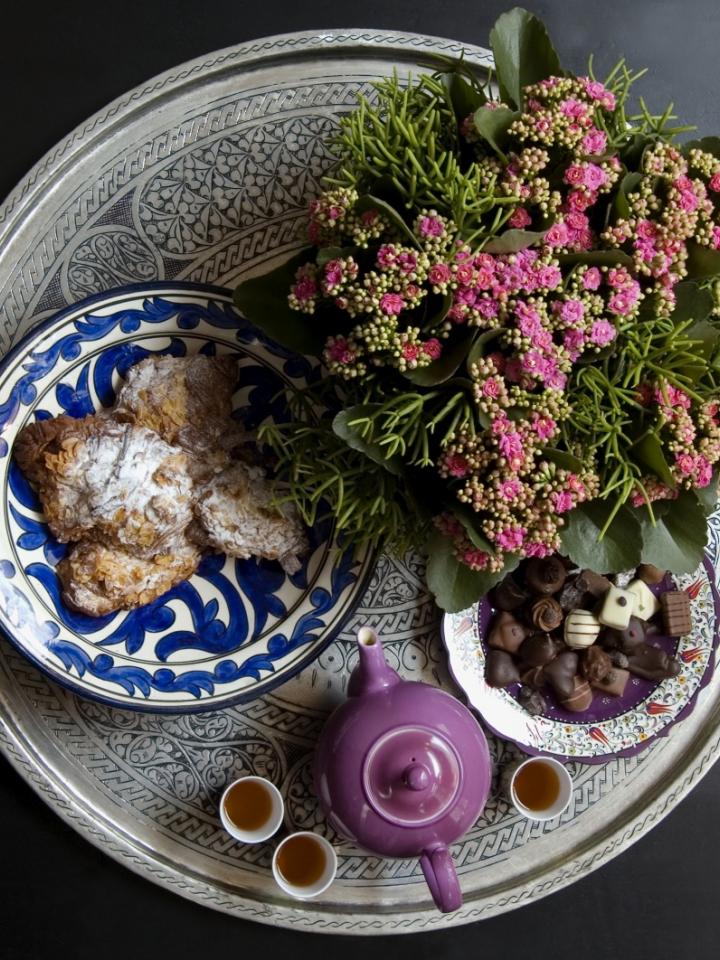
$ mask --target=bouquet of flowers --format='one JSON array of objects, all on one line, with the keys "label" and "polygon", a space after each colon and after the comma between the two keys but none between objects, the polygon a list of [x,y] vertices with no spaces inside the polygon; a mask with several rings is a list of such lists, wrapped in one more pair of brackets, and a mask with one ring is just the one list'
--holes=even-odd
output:
[{"label": "bouquet of flowers", "polygon": [[692,571],[701,559],[718,491],[720,328],[720,137],[677,144],[672,108],[654,116],[642,100],[634,113],[628,102],[636,78],[622,61],[605,80],[565,73],[541,22],[517,8],[501,16],[490,35],[496,72],[484,81],[462,60],[433,75],[380,80],[373,98],[342,119],[334,143],[338,164],[309,210],[308,247],[272,273],[243,282],[235,300],[246,316],[282,345],[321,358],[324,371],[309,390],[292,398],[289,422],[265,426],[262,437],[274,450],[287,493],[309,523],[327,509],[347,536],[396,550],[411,544],[428,555],[427,581],[442,608],[455,611],[473,602],[524,558],[561,551],[581,565],[611,573],[648,562],[679,573]]}]

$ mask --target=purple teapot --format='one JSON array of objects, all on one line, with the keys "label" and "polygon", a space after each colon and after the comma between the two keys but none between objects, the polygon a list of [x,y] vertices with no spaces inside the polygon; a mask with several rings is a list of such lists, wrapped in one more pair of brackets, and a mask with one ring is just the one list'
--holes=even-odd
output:
[{"label": "purple teapot", "polygon": [[459,882],[448,847],[476,821],[486,804],[491,778],[491,764],[487,742],[481,728],[467,708],[448,693],[423,683],[404,681],[386,662],[378,636],[365,626],[358,633],[360,661],[349,679],[348,698],[330,717],[318,743],[314,764],[315,787],[326,816],[333,828],[366,850],[388,857],[420,856],[421,866],[436,905],[443,913],[455,910],[463,903]]}]

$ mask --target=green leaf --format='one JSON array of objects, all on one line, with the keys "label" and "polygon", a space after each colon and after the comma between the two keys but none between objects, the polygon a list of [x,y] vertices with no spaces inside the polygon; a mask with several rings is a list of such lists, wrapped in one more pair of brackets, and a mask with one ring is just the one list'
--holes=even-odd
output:
[{"label": "green leaf", "polygon": [[640,561],[641,548],[640,525],[633,511],[625,506],[621,507],[601,539],[600,535],[614,507],[613,502],[596,499],[582,504],[567,514],[565,524],[560,533],[563,550],[578,566],[606,573],[620,572],[637,566]]},{"label": "green leaf", "polygon": [[352,422],[362,418],[373,417],[380,408],[381,403],[356,405],[345,409],[339,412],[333,420],[333,432],[344,441],[349,447],[362,453],[395,475],[402,475],[402,459],[397,455],[387,458],[386,449],[377,442],[366,440],[362,434],[362,426]]},{"label": "green leaf", "polygon": [[706,487],[700,488],[694,488],[693,492],[702,508],[705,516],[709,516],[714,512],[718,505],[718,500],[720,493],[718,487],[720,480],[720,467],[716,467],[713,472],[711,482]]},{"label": "green leaf", "polygon": [[620,250],[596,250],[594,251],[573,253],[571,254],[562,254],[557,257],[560,264],[569,266],[578,264],[592,266],[613,266],[617,265],[632,266],[634,262],[631,256]]},{"label": "green leaf", "polygon": [[688,253],[687,266],[688,276],[695,279],[702,279],[713,278],[720,274],[720,250],[712,250],[706,247],[696,244],[688,243]]},{"label": "green leaf", "polygon": [[646,509],[641,508],[637,511],[641,514],[642,549],[641,560],[677,574],[692,573],[702,561],[707,540],[707,524],[704,510],[693,491],[682,491],[676,500],[657,502],[652,505],[656,523],[654,527]]},{"label": "green leaf", "polygon": [[[445,295],[435,294],[431,293],[425,300],[426,308],[429,314],[422,324],[422,330],[426,332],[434,330],[444,321],[453,302],[453,291],[448,291]],[[432,303],[439,303],[438,309],[432,309]]]},{"label": "green leaf", "polygon": [[686,329],[685,334],[699,345],[697,351],[707,363],[714,353],[720,338],[720,329],[710,322],[706,320],[702,320]]},{"label": "green leaf", "polygon": [[656,434],[649,432],[631,449],[635,459],[648,468],[664,483],[675,490],[676,484],[665,457],[662,445]]},{"label": "green leaf", "polygon": [[703,138],[686,142],[682,148],[686,157],[691,149],[698,149],[711,154],[720,160],[720,137],[713,136]]},{"label": "green leaf", "polygon": [[428,558],[426,572],[426,579],[428,587],[433,594],[437,605],[446,612],[455,612],[465,609],[481,598],[507,573],[516,568],[519,563],[519,557],[510,556],[504,568],[496,573],[490,573],[486,571],[474,571],[457,560],[453,554],[452,540],[439,532],[432,533],[425,548]]},{"label": "green leaf", "polygon": [[307,315],[291,309],[288,304],[288,295],[298,267],[312,261],[313,248],[306,248],[274,270],[240,283],[234,292],[234,301],[241,313],[257,327],[282,346],[301,354],[320,355],[327,337],[314,315]]},{"label": "green leaf", "polygon": [[399,231],[406,241],[416,246],[419,246],[419,242],[406,222],[398,211],[389,203],[375,196],[367,194],[359,198],[355,205],[354,210],[361,213],[370,210],[376,210],[381,214]]},{"label": "green leaf", "polygon": [[541,242],[545,236],[546,231],[528,231],[520,229],[511,229],[492,239],[483,247],[483,251],[495,254],[504,253],[514,253],[530,247]]},{"label": "green leaf", "polygon": [[688,320],[702,321],[708,317],[714,306],[712,294],[708,290],[700,288],[697,283],[690,281],[682,281],[673,288],[676,300],[671,319],[676,323],[681,323]]},{"label": "green leaf", "polygon": [[502,326],[494,329],[487,330],[477,336],[472,345],[467,355],[466,364],[469,373],[473,363],[487,354],[486,346],[506,331]]},{"label": "green leaf", "polygon": [[555,448],[545,448],[543,451],[543,457],[560,467],[564,469],[576,473],[584,471],[584,463],[578,458],[566,451],[562,451]]},{"label": "green leaf", "polygon": [[465,327],[450,340],[442,343],[443,351],[440,357],[424,367],[405,371],[403,376],[411,382],[420,386],[434,386],[444,382],[451,378],[466,357],[475,332],[474,329]]},{"label": "green leaf", "polygon": [[476,525],[479,521],[477,513],[468,506],[456,501],[449,506],[449,510],[458,520],[462,525],[468,538],[475,547],[489,553],[493,553],[494,550],[489,540],[477,529]]},{"label": "green leaf", "polygon": [[335,246],[329,246],[327,247],[319,248],[317,252],[315,262],[318,267],[323,268],[329,262],[333,260],[350,256],[355,256],[358,251],[358,247],[347,247],[343,248]]},{"label": "green leaf", "polygon": [[474,119],[475,127],[479,135],[488,142],[493,149],[499,154],[502,159],[506,159],[504,149],[508,142],[509,138],[508,130],[512,123],[519,118],[520,113],[511,111],[507,106],[501,106],[494,109],[484,105],[476,111]]},{"label": "green leaf", "polygon": [[643,134],[635,134],[620,151],[621,160],[629,170],[640,166],[643,155],[646,149],[656,143],[656,138]]},{"label": "green leaf", "polygon": [[519,108],[523,105],[523,88],[548,77],[563,75],[558,56],[541,21],[523,8],[514,8],[499,17],[490,34],[490,42],[493,52],[496,76],[502,99]]},{"label": "green leaf", "polygon": [[447,91],[449,99],[458,122],[461,123],[472,113],[487,102],[487,98],[482,90],[474,86],[458,72],[454,72],[442,74],[442,81]]},{"label": "green leaf", "polygon": [[625,175],[621,181],[617,191],[613,205],[617,216],[623,219],[627,219],[630,215],[630,207],[627,196],[643,179],[643,175],[637,172],[630,172]]}]

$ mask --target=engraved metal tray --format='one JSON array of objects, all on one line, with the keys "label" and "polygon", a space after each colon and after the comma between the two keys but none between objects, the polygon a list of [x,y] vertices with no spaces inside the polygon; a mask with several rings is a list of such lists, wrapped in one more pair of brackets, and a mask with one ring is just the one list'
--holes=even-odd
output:
[{"label": "engraved metal tray", "polygon": [[[435,911],[415,860],[388,861],[362,853],[334,836],[340,860],[338,880],[321,899],[303,903],[287,900],[274,885],[268,870],[272,847],[239,847],[220,829],[215,805],[225,783],[244,770],[272,777],[287,798],[288,826],[326,831],[310,791],[309,763],[316,738],[330,709],[344,696],[344,684],[354,661],[353,631],[363,621],[381,632],[390,662],[408,678],[426,680],[453,690],[439,633],[439,615],[425,589],[420,562],[411,555],[402,560],[381,557],[366,593],[342,636],[302,673],[271,694],[247,704],[208,714],[152,715],[89,702],[51,683],[0,637],[0,746],[23,777],[81,834],[126,866],[189,899],[248,919],[320,932],[403,933],[459,924],[496,914],[563,887],[608,860],[643,834],[678,802],[711,765],[720,748],[720,673],[701,691],[693,715],[641,754],[593,766],[573,765],[576,787],[572,806],[559,822],[535,825],[516,816],[495,790],[482,820],[453,848],[466,905],[447,917]],[[338,115],[353,106],[357,91],[370,92],[371,79],[392,72],[432,68],[463,49],[459,42],[379,31],[296,33],[230,48],[165,73],[118,100],[86,122],[41,160],[9,197],[0,213],[0,351],[5,352],[36,322],[90,294],[131,283],[167,278],[231,285],[300,244],[306,203],[333,162],[325,143]],[[496,767],[515,757],[511,746],[490,738]],[[487,51],[465,46],[466,58],[482,70],[491,62]],[[718,526],[714,525],[710,556],[718,555]]]}]

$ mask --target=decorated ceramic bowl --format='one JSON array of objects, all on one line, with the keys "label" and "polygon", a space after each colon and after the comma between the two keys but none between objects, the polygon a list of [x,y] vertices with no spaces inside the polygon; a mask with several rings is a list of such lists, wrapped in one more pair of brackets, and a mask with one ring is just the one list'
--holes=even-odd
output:
[{"label": "decorated ceramic bowl", "polygon": [[[718,623],[720,605],[714,574],[720,548],[720,515],[711,519],[706,560],[693,574],[675,578],[674,586],[687,591],[691,597],[692,631],[681,639],[653,634],[652,643],[680,660],[681,668],[678,676],[657,683],[631,676],[622,698],[603,695],[597,692],[590,707],[580,714],[567,711],[548,698],[546,710],[541,716],[531,716],[518,701],[519,683],[503,688],[490,688],[485,678],[486,637],[493,611],[486,597],[464,612],[444,615],[443,636],[453,676],[485,723],[496,734],[514,743],[528,754],[544,754],[591,763],[606,761],[612,755],[629,756],[645,748],[657,737],[666,735],[675,724],[691,712],[701,690],[711,679],[719,636]],[[674,587],[668,577],[665,589]]]},{"label": "decorated ceramic bowl", "polygon": [[3,499],[0,521],[0,625],[14,644],[56,681],[86,696],[121,706],[172,712],[203,710],[255,698],[301,670],[335,638],[364,588],[373,557],[338,544],[329,520],[310,530],[311,549],[298,573],[287,575],[276,562],[231,559],[217,553],[205,556],[196,574],[153,602],[136,610],[93,617],[71,611],[62,601],[56,566],[68,548],[54,539],[44,521],[36,495],[11,457],[14,439],[25,423],[64,413],[78,418],[112,405],[118,383],[129,366],[150,355],[183,356],[196,353],[237,356],[241,373],[235,415],[252,431],[268,418],[283,419],[286,409],[285,390],[305,385],[317,372],[311,361],[290,353],[265,339],[235,311],[229,291],[200,285],[167,283],[131,286],[87,299],[34,328],[0,365],[0,487]]}]

